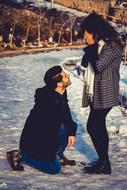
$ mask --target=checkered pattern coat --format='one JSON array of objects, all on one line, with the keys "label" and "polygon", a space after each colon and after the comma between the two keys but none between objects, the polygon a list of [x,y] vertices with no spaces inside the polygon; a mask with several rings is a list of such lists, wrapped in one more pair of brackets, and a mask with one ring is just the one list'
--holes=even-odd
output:
[{"label": "checkered pattern coat", "polygon": [[[96,63],[97,71],[99,72],[95,73],[94,86],[93,105],[94,109],[103,109],[112,107],[118,105],[119,103],[118,96],[119,98],[119,82],[120,76],[119,71],[122,55],[122,50],[116,43],[112,43],[112,45],[106,43],[103,47],[99,55],[99,58]],[[85,82],[84,85],[84,89],[83,94],[82,105],[83,107],[87,107],[89,103],[88,102],[88,97],[86,91]]]}]

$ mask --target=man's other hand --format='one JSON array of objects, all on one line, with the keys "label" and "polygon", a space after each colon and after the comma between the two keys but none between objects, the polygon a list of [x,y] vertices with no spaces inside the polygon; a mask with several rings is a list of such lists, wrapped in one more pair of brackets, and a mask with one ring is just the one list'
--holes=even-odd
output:
[{"label": "man's other hand", "polygon": [[68,143],[67,147],[69,148],[73,146],[75,142],[76,137],[74,136],[69,136],[68,139]]}]

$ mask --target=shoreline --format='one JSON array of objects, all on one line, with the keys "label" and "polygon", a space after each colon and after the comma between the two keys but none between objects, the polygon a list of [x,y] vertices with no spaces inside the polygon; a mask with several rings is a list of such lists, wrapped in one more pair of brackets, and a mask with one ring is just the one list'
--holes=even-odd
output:
[{"label": "shoreline", "polygon": [[72,45],[70,46],[65,46],[55,47],[37,48],[22,49],[12,50],[6,50],[2,52],[1,50],[0,54],[0,58],[7,57],[11,57],[21,55],[27,54],[31,54],[31,53],[33,54],[46,52],[55,51],[59,51],[65,49],[80,49],[84,48],[85,45]]}]

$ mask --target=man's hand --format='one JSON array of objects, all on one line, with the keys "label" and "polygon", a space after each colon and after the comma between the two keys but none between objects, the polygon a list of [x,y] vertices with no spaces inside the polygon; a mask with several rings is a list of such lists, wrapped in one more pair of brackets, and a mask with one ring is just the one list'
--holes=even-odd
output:
[{"label": "man's hand", "polygon": [[68,143],[67,147],[69,148],[73,146],[75,142],[76,137],[74,136],[69,136],[68,139]]}]

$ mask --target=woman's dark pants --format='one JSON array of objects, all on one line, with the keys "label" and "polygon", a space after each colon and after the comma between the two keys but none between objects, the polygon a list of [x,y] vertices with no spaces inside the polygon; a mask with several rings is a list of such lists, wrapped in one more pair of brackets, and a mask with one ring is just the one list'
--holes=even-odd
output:
[{"label": "woman's dark pants", "polygon": [[91,107],[91,108],[89,116],[87,123],[87,130],[90,136],[94,146],[99,158],[99,160],[109,160],[108,151],[109,144],[109,140],[108,133],[106,127],[106,117],[109,112],[112,109],[110,108],[106,109],[94,110],[92,106]]}]

